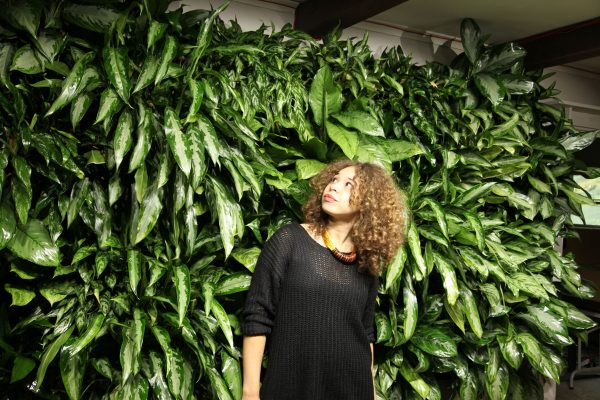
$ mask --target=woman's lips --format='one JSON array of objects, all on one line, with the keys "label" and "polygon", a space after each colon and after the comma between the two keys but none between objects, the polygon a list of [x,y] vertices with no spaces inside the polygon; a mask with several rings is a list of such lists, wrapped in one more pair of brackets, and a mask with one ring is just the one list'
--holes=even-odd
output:
[{"label": "woman's lips", "polygon": [[324,196],[324,200],[328,202],[333,202],[337,201],[331,196],[327,194],[327,195]]}]

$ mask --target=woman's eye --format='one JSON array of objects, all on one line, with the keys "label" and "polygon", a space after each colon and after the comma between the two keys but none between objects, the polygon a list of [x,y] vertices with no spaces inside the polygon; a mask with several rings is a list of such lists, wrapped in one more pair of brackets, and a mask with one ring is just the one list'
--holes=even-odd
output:
[{"label": "woman's eye", "polygon": [[349,187],[353,187],[352,183],[351,182],[347,182],[346,184],[347,188],[349,185]]}]

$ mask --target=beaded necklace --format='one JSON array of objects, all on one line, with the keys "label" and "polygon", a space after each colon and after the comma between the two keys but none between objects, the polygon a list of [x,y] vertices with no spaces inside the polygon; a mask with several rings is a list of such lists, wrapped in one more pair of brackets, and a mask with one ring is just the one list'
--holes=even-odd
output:
[{"label": "beaded necklace", "polygon": [[322,236],[325,246],[333,253],[334,257],[343,262],[348,263],[352,263],[356,260],[357,254],[355,250],[347,253],[339,251],[333,244],[328,234],[327,230],[323,230]]}]

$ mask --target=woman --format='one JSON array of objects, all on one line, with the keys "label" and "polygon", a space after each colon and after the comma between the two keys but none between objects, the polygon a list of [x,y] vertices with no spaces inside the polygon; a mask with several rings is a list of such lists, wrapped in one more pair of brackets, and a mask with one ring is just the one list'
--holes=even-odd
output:
[{"label": "woman", "polygon": [[[293,223],[282,227],[265,243],[254,272],[243,313],[243,400],[369,400],[375,398],[373,375],[374,312],[379,275],[402,244],[406,213],[405,206],[392,178],[381,168],[372,164],[349,161],[339,161],[329,165],[311,180],[312,195],[304,206],[305,224]],[[261,387],[260,382],[261,362],[266,348],[269,356],[267,369]]]}]

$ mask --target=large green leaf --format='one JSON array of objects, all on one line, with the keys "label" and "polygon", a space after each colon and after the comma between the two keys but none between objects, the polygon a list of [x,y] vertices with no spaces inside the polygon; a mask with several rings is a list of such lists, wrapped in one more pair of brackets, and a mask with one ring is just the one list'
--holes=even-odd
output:
[{"label": "large green leaf", "polygon": [[240,363],[236,358],[234,358],[230,355],[225,350],[221,350],[222,370],[222,375],[232,395],[233,399],[242,399],[242,373]]},{"label": "large green leaf", "polygon": [[565,346],[573,343],[572,339],[569,337],[567,327],[565,321],[553,313],[548,308],[538,305],[527,306],[527,313],[522,313],[517,315],[519,318],[524,320],[537,330],[540,336],[545,342],[559,346]]},{"label": "large green leaf", "polygon": [[8,202],[4,202],[0,204],[0,249],[4,248],[8,244],[12,238],[16,230],[17,226],[16,220],[13,212]]},{"label": "large green leaf", "polygon": [[69,357],[73,357],[81,351],[87,346],[94,340],[101,330],[104,323],[105,317],[103,314],[96,314],[90,321],[87,330],[77,339],[67,346],[64,347],[64,350],[68,351]]},{"label": "large green leaf", "polygon": [[190,275],[188,267],[182,264],[173,267],[173,283],[176,289],[178,318],[179,327],[181,327],[185,318],[190,300],[191,287],[190,286]]},{"label": "large green leaf", "polygon": [[461,28],[461,33],[462,45],[465,53],[471,64],[475,64],[478,60],[483,46],[482,40],[480,36],[480,30],[478,25],[473,19],[469,18],[462,19]]},{"label": "large green leaf", "polygon": [[8,285],[10,284],[5,284],[4,288],[6,292],[10,294],[12,299],[11,306],[24,306],[31,302],[36,296],[35,292],[27,289],[19,288]]},{"label": "large green leaf", "polygon": [[309,179],[320,172],[327,165],[317,160],[305,159],[296,160],[296,170],[299,179]]},{"label": "large green leaf", "polygon": [[423,399],[427,399],[431,390],[430,386],[419,376],[409,364],[406,360],[399,366],[399,371],[403,377],[411,386],[421,397]]},{"label": "large green leaf", "polygon": [[434,251],[434,264],[441,276],[443,285],[446,292],[446,296],[449,304],[454,305],[458,298],[459,294],[459,290],[455,272],[453,266],[440,254]]},{"label": "large green leaf", "polygon": [[464,285],[461,285],[460,290],[461,298],[462,296],[466,316],[470,326],[473,331],[478,338],[481,338],[483,334],[483,329],[479,313],[478,308],[477,302],[470,289]]},{"label": "large green leaf", "polygon": [[228,342],[230,347],[233,348],[233,333],[231,328],[231,324],[228,317],[227,313],[221,304],[217,300],[213,298],[210,307],[213,314],[216,318],[218,323]]},{"label": "large green leaf", "polygon": [[347,128],[354,129],[362,133],[367,135],[385,137],[384,132],[382,127],[378,121],[370,114],[360,111],[342,111],[331,116]]},{"label": "large green leaf", "polygon": [[70,103],[81,90],[81,85],[87,64],[93,60],[96,55],[92,52],[88,52],[77,61],[63,82],[61,93],[60,93],[58,98],[54,101],[48,110],[45,115],[46,117],[51,115],[65,106]]},{"label": "large green leaf", "polygon": [[143,256],[139,250],[132,249],[127,251],[127,265],[129,280],[129,285],[133,293],[137,295],[137,288],[142,276]]},{"label": "large green leaf", "polygon": [[186,176],[189,176],[192,166],[192,140],[190,136],[183,133],[180,126],[179,121],[174,111],[168,108],[165,112],[165,132],[168,143],[175,160]]},{"label": "large green leaf", "polygon": [[19,355],[19,356],[15,357],[13,367],[11,372],[11,376],[10,383],[13,383],[23,379],[34,369],[36,365],[35,361],[29,358],[25,357]]},{"label": "large green leaf", "polygon": [[386,274],[385,286],[386,292],[402,275],[407,258],[407,253],[404,247],[401,247],[397,252],[390,262],[389,266],[387,267]]},{"label": "large green leaf", "polygon": [[177,40],[173,36],[167,35],[163,48],[161,56],[159,58],[160,62],[154,79],[154,84],[157,85],[164,79],[166,75],[171,62],[175,57],[177,53],[177,49],[178,45]]},{"label": "large green leaf", "polygon": [[132,134],[134,127],[134,119],[131,113],[125,110],[121,112],[118,120],[113,139],[113,146],[116,168],[118,169],[123,160],[124,157],[129,151],[133,142]]},{"label": "large green leaf", "polygon": [[416,295],[412,284],[412,280],[407,276],[403,289],[404,313],[404,334],[405,340],[410,340],[414,333],[417,325],[418,315],[418,303]]},{"label": "large green leaf", "polygon": [[309,102],[313,115],[314,120],[318,125],[323,126],[327,119],[328,115],[340,112],[343,99],[340,87],[334,80],[332,72],[329,66],[325,65],[316,74],[310,88],[309,97]]},{"label": "large green leaf", "polygon": [[150,385],[155,398],[162,400],[170,400],[172,399],[164,372],[165,368],[162,359],[158,353],[151,351],[149,357],[148,367],[146,373]]},{"label": "large green leaf", "polygon": [[122,47],[118,48],[107,46],[102,51],[104,69],[109,80],[115,90],[124,103],[128,103],[129,97],[131,90],[131,81],[128,74],[128,67],[129,61],[127,53],[127,49]]},{"label": "large green leaf", "polygon": [[162,197],[162,189],[152,185],[145,192],[141,205],[139,213],[139,218],[136,225],[136,230],[134,244],[141,242],[152,231],[158,220],[163,206]]},{"label": "large green leaf", "polygon": [[63,9],[63,17],[69,22],[82,28],[101,33],[104,33],[117,19],[121,17],[121,13],[111,7],[99,4],[97,5],[91,5],[71,3],[66,3]]},{"label": "large green leaf", "polygon": [[35,52],[30,45],[26,45],[16,50],[14,54],[10,68],[11,71],[18,71],[27,74],[37,74],[43,71],[43,64],[39,59]]},{"label": "large green leaf", "polygon": [[427,353],[437,357],[453,357],[458,354],[456,344],[453,340],[440,329],[433,327],[419,327],[410,341],[418,347],[418,348]]},{"label": "large green leaf", "polygon": [[17,256],[42,266],[58,266],[61,258],[59,249],[51,239],[46,228],[41,221],[34,219],[29,219],[26,225],[18,225],[15,230],[12,239],[8,242],[7,247]]},{"label": "large green leaf", "polygon": [[36,38],[40,21],[42,9],[36,1],[32,0],[23,0],[16,2],[8,2],[3,9],[3,19],[5,20],[18,29],[24,30],[32,36]]},{"label": "large green leaf", "polygon": [[348,130],[336,124],[326,121],[325,125],[327,133],[331,140],[339,146],[343,152],[349,159],[353,159],[357,153],[359,144],[359,138],[357,133]]},{"label": "large green leaf", "polygon": [[72,333],[75,328],[75,325],[71,325],[68,329],[58,336],[46,349],[41,357],[39,366],[37,372],[36,379],[33,385],[32,389],[37,390],[41,387],[45,377],[47,369],[50,364],[56,356],[62,347],[70,337]]},{"label": "large green leaf", "polygon": [[484,73],[475,74],[473,78],[477,87],[486,98],[495,106],[499,104],[504,98],[505,94],[505,89],[499,81],[492,75]]},{"label": "large green leaf", "polygon": [[243,219],[241,209],[237,203],[233,201],[231,194],[220,181],[213,177],[209,177],[210,187],[208,199],[211,206],[211,210],[215,210],[213,216],[218,217],[221,238],[224,248],[226,258],[230,254],[234,244],[235,236],[242,237],[243,233]]},{"label": "large green leaf", "polygon": [[76,354],[72,354],[69,350],[69,346],[64,346],[60,353],[60,369],[62,381],[67,393],[69,399],[74,400],[81,398],[83,382],[87,361],[87,353],[85,352]]}]

